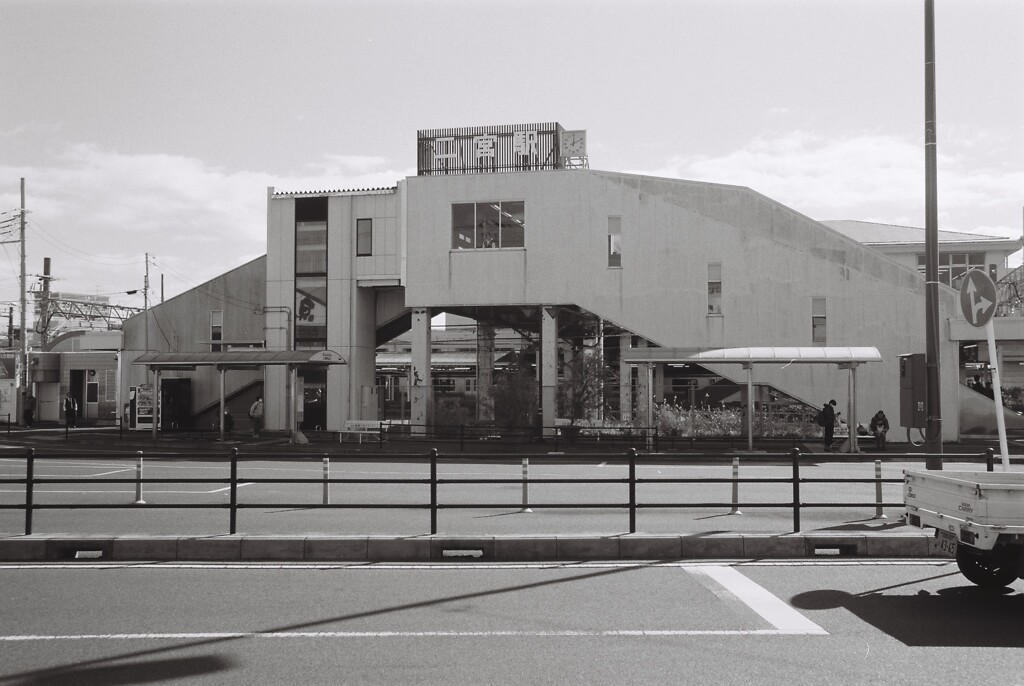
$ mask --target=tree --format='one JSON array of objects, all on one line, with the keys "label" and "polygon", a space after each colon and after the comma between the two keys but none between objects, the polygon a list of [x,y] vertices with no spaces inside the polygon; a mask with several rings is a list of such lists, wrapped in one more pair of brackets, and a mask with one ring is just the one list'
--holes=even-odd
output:
[{"label": "tree", "polygon": [[576,427],[581,421],[602,413],[607,409],[606,390],[617,386],[615,377],[600,355],[586,349],[573,350],[573,355],[563,366],[563,381],[559,384],[558,403],[560,416],[569,419],[569,427]]}]

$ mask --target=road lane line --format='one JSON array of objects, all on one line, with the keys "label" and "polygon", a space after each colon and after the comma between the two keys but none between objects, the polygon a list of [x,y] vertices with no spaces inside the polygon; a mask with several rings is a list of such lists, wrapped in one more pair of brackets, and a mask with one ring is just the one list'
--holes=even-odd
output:
[{"label": "road lane line", "polygon": [[780,634],[807,634],[828,635],[826,631],[755,582],[746,577],[733,567],[724,566],[688,567],[691,574],[708,576],[777,629]]},{"label": "road lane line", "polygon": [[767,629],[747,630],[537,630],[449,631],[364,631],[324,632],[224,632],[85,634],[21,635],[0,636],[0,643],[93,640],[97,641],[166,640],[206,640],[268,638],[281,639],[310,638],[438,638],[459,637],[488,638],[521,637],[527,638],[542,637],[653,637],[698,636],[790,635],[796,632]]}]

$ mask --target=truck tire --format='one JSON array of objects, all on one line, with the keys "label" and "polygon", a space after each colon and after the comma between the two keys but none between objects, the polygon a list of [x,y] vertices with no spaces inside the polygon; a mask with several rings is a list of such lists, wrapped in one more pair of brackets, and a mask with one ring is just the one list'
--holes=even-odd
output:
[{"label": "truck tire", "polygon": [[1018,578],[1019,562],[1014,555],[1002,555],[985,552],[976,551],[967,546],[959,545],[957,548],[956,559],[959,570],[968,580],[982,588],[999,589],[1009,585]]}]

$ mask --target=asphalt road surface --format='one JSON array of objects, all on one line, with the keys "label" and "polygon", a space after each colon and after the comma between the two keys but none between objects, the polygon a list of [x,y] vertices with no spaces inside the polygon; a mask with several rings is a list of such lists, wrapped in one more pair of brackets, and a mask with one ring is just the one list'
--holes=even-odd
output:
[{"label": "asphalt road surface", "polygon": [[192,683],[196,684],[704,684],[894,684],[1021,683],[1024,641],[1019,622],[1024,611],[1024,581],[997,593],[978,590],[959,575],[954,564],[939,560],[875,561],[721,561],[693,563],[409,564],[10,564],[0,565],[0,685]]}]

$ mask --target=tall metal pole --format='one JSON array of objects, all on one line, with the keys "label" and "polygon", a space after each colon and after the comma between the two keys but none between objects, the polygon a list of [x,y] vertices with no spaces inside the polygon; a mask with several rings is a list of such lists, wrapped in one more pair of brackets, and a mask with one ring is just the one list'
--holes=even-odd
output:
[{"label": "tall metal pole", "polygon": [[937,208],[936,123],[934,26],[934,0],[925,0],[925,120],[926,184],[926,368],[926,425],[925,444],[927,469],[942,469],[942,430],[938,335],[938,241]]},{"label": "tall metal pole", "polygon": [[[27,352],[28,348],[26,314],[27,304],[25,225],[26,210],[25,205],[25,180],[22,176],[20,183],[20,279],[21,283],[20,306],[20,364],[19,385],[23,390],[27,385]],[[22,392],[17,395],[20,403]],[[18,416],[21,417],[20,406]]]}]

